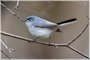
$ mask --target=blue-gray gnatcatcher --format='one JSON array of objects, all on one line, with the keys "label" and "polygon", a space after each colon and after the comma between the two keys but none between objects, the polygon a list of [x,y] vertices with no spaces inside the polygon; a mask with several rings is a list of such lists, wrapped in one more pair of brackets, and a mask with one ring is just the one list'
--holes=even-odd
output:
[{"label": "blue-gray gnatcatcher", "polygon": [[[32,35],[33,36],[36,38],[40,37],[45,38],[49,38],[51,33],[55,32],[56,31],[61,31],[56,27],[59,27],[65,25],[70,24],[77,21],[77,19],[75,18],[64,21],[58,23],[54,23],[41,18],[37,16],[28,16],[26,20],[25,21],[26,26],[27,26],[29,31]],[[55,30],[55,28],[56,28],[56,29]]]}]

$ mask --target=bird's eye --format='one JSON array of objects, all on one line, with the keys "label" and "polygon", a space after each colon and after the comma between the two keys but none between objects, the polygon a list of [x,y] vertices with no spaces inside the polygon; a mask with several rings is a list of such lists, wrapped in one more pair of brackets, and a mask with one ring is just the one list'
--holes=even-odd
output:
[{"label": "bird's eye", "polygon": [[26,19],[28,20],[32,19],[30,18]]},{"label": "bird's eye", "polygon": [[32,18],[28,18],[27,20],[32,21]]}]

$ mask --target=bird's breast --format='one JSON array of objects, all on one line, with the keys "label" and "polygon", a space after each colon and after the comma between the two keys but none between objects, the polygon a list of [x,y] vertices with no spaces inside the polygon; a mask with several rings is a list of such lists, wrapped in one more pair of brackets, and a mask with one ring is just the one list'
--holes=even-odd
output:
[{"label": "bird's breast", "polygon": [[49,38],[50,35],[53,31],[47,28],[30,28],[29,30],[32,35],[38,37],[42,37]]}]

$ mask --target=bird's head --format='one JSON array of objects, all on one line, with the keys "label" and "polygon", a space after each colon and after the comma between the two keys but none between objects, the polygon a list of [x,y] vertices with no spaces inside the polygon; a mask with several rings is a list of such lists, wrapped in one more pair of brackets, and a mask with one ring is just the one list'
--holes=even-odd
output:
[{"label": "bird's head", "polygon": [[33,15],[34,16],[28,16],[24,22],[28,25],[32,25],[34,21],[35,22],[36,21],[38,17]]},{"label": "bird's head", "polygon": [[34,16],[29,16],[25,18],[27,19],[23,20],[21,21],[23,22],[32,22],[36,20],[36,18],[37,18],[39,17],[32,15]]}]

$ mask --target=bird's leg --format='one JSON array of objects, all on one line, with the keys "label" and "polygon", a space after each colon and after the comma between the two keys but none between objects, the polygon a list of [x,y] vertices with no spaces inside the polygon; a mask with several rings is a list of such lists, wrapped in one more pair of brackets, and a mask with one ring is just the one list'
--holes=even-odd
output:
[{"label": "bird's leg", "polygon": [[28,41],[29,43],[37,41],[35,40],[39,38],[40,37],[35,37],[37,38],[33,38],[33,41]]},{"label": "bird's leg", "polygon": [[33,42],[37,42],[36,41],[37,38],[34,38],[33,41]]},{"label": "bird's leg", "polygon": [[55,32],[62,32],[62,29],[61,31],[58,27],[58,29],[53,31],[54,32],[50,34],[49,41],[49,47],[50,45],[51,39],[51,35]]},{"label": "bird's leg", "polygon": [[49,38],[49,42],[48,40],[49,43],[49,47],[50,46],[51,40],[52,33],[51,33]]},{"label": "bird's leg", "polygon": [[36,40],[40,37],[37,37],[32,40],[35,42],[36,42]]},{"label": "bird's leg", "polygon": [[50,45],[51,40],[51,36],[50,34],[49,41],[49,47]]},{"label": "bird's leg", "polygon": [[34,43],[36,40],[37,39],[33,39]]}]

